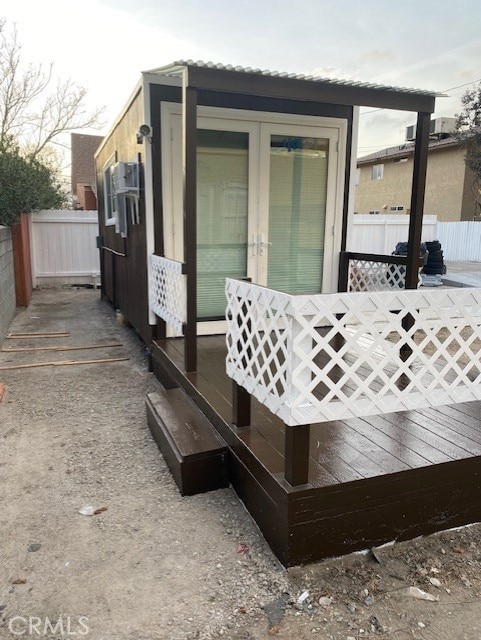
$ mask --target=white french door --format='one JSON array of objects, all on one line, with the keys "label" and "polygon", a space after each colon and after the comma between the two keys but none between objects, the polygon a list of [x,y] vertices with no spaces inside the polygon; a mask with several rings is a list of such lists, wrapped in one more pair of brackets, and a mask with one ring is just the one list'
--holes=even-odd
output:
[{"label": "white french door", "polygon": [[259,246],[258,283],[282,291],[295,294],[318,293],[331,290],[333,254],[333,234],[335,230],[335,209],[336,199],[338,130],[298,125],[272,124],[260,124]]},{"label": "white french door", "polygon": [[[335,274],[333,266],[336,213],[339,204],[338,163],[339,128],[312,126],[301,124],[214,117],[198,117],[197,205],[197,262],[199,334],[224,332],[225,277],[248,277],[255,283],[291,293],[316,293],[333,290]],[[180,112],[173,111],[162,121],[170,130],[170,140],[163,140],[163,171],[166,256],[183,261],[182,137]]]}]

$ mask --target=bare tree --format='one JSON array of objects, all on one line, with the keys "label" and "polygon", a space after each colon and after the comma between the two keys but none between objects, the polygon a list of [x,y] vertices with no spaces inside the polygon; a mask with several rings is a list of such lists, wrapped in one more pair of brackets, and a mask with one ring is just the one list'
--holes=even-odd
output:
[{"label": "bare tree", "polygon": [[0,19],[0,148],[13,139],[27,149],[30,155],[37,156],[62,133],[76,129],[94,128],[100,126],[103,109],[99,109],[89,112],[85,106],[86,89],[69,80],[58,82],[55,88],[51,91],[52,79],[52,63],[46,70],[42,65],[26,64],[22,62],[22,50],[15,25],[9,29],[5,19]]}]

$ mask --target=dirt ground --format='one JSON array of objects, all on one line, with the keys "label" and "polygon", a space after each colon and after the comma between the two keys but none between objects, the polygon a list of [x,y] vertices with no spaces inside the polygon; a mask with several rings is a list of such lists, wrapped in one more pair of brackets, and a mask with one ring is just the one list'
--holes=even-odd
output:
[{"label": "dirt ground", "polygon": [[[88,365],[29,368],[0,371],[6,392],[0,406],[0,638],[39,637],[102,640],[183,640],[225,638],[239,640],[326,638],[330,640],[357,640],[368,637],[429,640],[479,640],[481,636],[481,525],[470,527],[343,558],[285,571],[279,564],[232,489],[182,499],[146,426],[144,396],[159,385],[147,369],[145,350],[133,331],[118,324],[111,308],[100,301],[97,290],[67,288],[36,291],[30,308],[19,313],[10,328],[12,332],[68,331],[66,338],[4,340],[3,348],[118,343],[123,346],[91,350],[0,353],[0,366],[39,362],[125,357],[129,360]],[[89,517],[78,512],[87,504],[99,512]]]}]

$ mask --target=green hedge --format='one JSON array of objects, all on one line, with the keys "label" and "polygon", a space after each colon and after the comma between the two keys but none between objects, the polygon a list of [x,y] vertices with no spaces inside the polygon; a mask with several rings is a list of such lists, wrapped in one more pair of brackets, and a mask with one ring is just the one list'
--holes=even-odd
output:
[{"label": "green hedge", "polygon": [[61,208],[65,201],[65,195],[56,179],[54,171],[35,158],[23,157],[17,147],[0,148],[0,225],[9,226],[16,223],[20,213],[30,213],[36,210],[56,208]]}]

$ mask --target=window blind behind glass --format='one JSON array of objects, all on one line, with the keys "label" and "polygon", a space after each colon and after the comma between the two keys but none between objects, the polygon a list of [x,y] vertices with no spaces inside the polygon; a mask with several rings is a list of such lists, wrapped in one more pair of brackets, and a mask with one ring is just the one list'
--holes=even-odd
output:
[{"label": "window blind behind glass", "polygon": [[248,134],[244,133],[209,130],[198,130],[197,179],[197,290],[198,318],[203,320],[224,318],[225,312],[225,277],[239,278],[247,276],[247,222],[248,200]]},{"label": "window blind behind glass", "polygon": [[269,212],[269,224],[268,287],[291,293],[321,293],[324,247],[327,188],[328,140],[313,138],[297,138],[273,135],[271,139],[270,161]]}]

